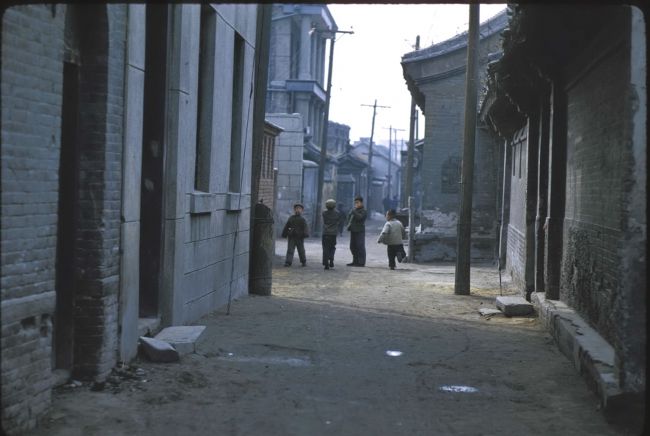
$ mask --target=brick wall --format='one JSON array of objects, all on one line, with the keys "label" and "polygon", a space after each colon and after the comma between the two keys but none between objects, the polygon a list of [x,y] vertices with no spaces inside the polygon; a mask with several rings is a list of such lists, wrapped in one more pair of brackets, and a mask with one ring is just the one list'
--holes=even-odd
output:
[{"label": "brick wall", "polygon": [[[458,211],[459,192],[447,192],[443,188],[443,165],[449,158],[462,159],[465,90],[465,72],[461,71],[420,85],[426,97],[425,132],[421,174],[423,194],[422,209],[438,208],[445,213]],[[498,145],[494,138],[485,132],[478,130],[475,150],[474,195],[473,205],[478,208],[493,209],[496,193],[495,162]],[[461,50],[427,61],[422,61],[423,76],[441,74],[466,64],[466,50]],[[500,37],[497,33],[480,41],[479,82],[483,82],[485,77],[488,54],[500,51]],[[488,221],[494,221],[494,212]]]},{"label": "brick wall", "polygon": [[82,40],[82,58],[86,52],[81,77],[81,113],[80,126],[81,132],[79,205],[82,215],[78,218],[77,249],[76,261],[78,268],[75,302],[75,347],[74,351],[75,371],[81,376],[105,377],[116,362],[118,293],[119,287],[119,252],[120,236],[122,141],[126,12],[124,7],[111,5],[106,7],[95,7],[84,12],[84,20],[94,20],[93,26],[89,26],[87,37]]},{"label": "brick wall", "polygon": [[[59,172],[61,137],[64,37],[66,8],[62,6],[33,5],[11,7],[2,17],[2,216],[2,424],[5,431],[11,433],[32,428],[49,407],[52,378],[52,322],[56,301],[55,282],[56,273]],[[74,301],[74,370],[79,375],[103,377],[115,363],[119,261],[119,227],[121,163],[124,41],[124,8],[119,6],[79,6],[85,19],[79,29],[83,66],[80,77],[79,161],[78,226],[76,233],[76,293]]]},{"label": "brick wall", "polygon": [[605,57],[594,63],[576,61],[574,77],[567,90],[567,167],[563,259],[560,297],[584,316],[609,341],[618,349],[624,333],[620,321],[626,315],[621,310],[622,300],[625,296],[620,286],[620,251],[625,227],[622,207],[624,195],[630,186],[627,176],[630,172],[631,158],[630,141],[625,140],[628,128],[627,121],[621,114],[626,114],[628,78],[629,53],[619,47],[610,48]]},{"label": "brick wall", "polygon": [[64,8],[57,7],[54,17],[50,5],[16,6],[6,10],[2,17],[2,67],[1,74],[2,98],[2,145],[0,153],[2,163],[1,222],[1,263],[2,337],[1,342],[2,427],[8,434],[33,428],[51,403],[51,367],[50,359],[52,336],[51,322],[55,304],[54,288],[56,247],[61,96],[63,66],[60,56],[63,39]]}]

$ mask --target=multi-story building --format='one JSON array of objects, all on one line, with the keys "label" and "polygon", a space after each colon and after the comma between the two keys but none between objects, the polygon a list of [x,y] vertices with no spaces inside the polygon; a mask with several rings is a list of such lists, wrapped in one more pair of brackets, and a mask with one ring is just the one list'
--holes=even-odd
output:
[{"label": "multi-story building", "polygon": [[305,183],[299,197],[289,201],[302,201],[305,206],[305,216],[313,227],[315,213],[321,209],[316,203],[317,176],[326,98],[325,82],[326,50],[327,41],[338,28],[327,6],[323,4],[273,4],[266,109],[267,114],[300,114],[302,118],[304,137],[304,168],[302,176]]},{"label": "multi-story building", "polygon": [[1,198],[2,428],[10,434],[31,429],[50,407],[52,386],[70,376],[103,380],[118,361],[128,361],[136,355],[139,336],[158,327],[185,324],[248,292],[251,175],[253,94],[259,5],[120,4],[40,4],[12,6],[2,13],[1,82],[2,193]]}]

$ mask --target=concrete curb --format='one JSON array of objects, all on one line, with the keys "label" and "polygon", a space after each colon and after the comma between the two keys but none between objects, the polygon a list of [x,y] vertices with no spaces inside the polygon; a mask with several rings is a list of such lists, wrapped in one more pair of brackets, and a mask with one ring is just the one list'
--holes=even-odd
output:
[{"label": "concrete curb", "polygon": [[630,419],[634,420],[637,408],[633,405],[639,401],[636,394],[625,392],[620,388],[615,352],[612,346],[592,328],[572,309],[563,302],[555,300],[547,300],[543,293],[533,293],[530,298],[544,325],[553,336],[560,350],[571,360],[578,371],[586,380],[588,385],[597,395],[602,409],[607,420],[613,423],[630,423]]}]

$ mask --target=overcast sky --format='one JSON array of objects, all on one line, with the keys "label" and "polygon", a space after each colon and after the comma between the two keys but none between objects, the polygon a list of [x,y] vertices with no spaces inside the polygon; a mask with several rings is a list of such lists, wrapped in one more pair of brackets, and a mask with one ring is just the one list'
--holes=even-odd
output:
[{"label": "overcast sky", "polygon": [[[469,8],[467,4],[333,4],[328,6],[339,30],[354,30],[354,35],[338,34],[335,47],[329,120],[351,126],[350,139],[352,143],[360,138],[370,136],[373,108],[360,105],[365,104],[372,105],[377,98],[377,105],[390,106],[389,109],[377,109],[374,142],[388,144],[389,126],[405,130],[396,132],[394,137],[408,141],[410,95],[407,89],[400,64],[402,55],[414,50],[416,36],[420,34],[420,48],[424,48],[468,30]],[[481,23],[504,9],[506,4],[492,4],[480,6],[480,19]],[[420,115],[420,138],[423,132],[424,120]]]}]

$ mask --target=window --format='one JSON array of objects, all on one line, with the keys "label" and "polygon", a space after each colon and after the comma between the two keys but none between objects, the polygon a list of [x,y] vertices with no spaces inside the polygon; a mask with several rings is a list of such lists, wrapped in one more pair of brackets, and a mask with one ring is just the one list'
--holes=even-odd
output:
[{"label": "window", "polygon": [[231,134],[230,163],[229,192],[240,192],[241,188],[242,150],[242,126],[243,104],[244,66],[245,43],[244,39],[237,33],[235,33],[234,44],[233,67],[233,82]]},{"label": "window", "polygon": [[216,27],[216,15],[214,9],[206,4],[201,7],[199,55],[199,68],[197,106],[196,150],[195,163],[195,178],[194,189],[200,191],[209,192],[211,151],[212,139],[212,126],[213,104],[215,47]]},{"label": "window", "polygon": [[460,165],[461,159],[457,156],[451,156],[442,164],[441,173],[441,193],[459,193],[460,169]]}]

